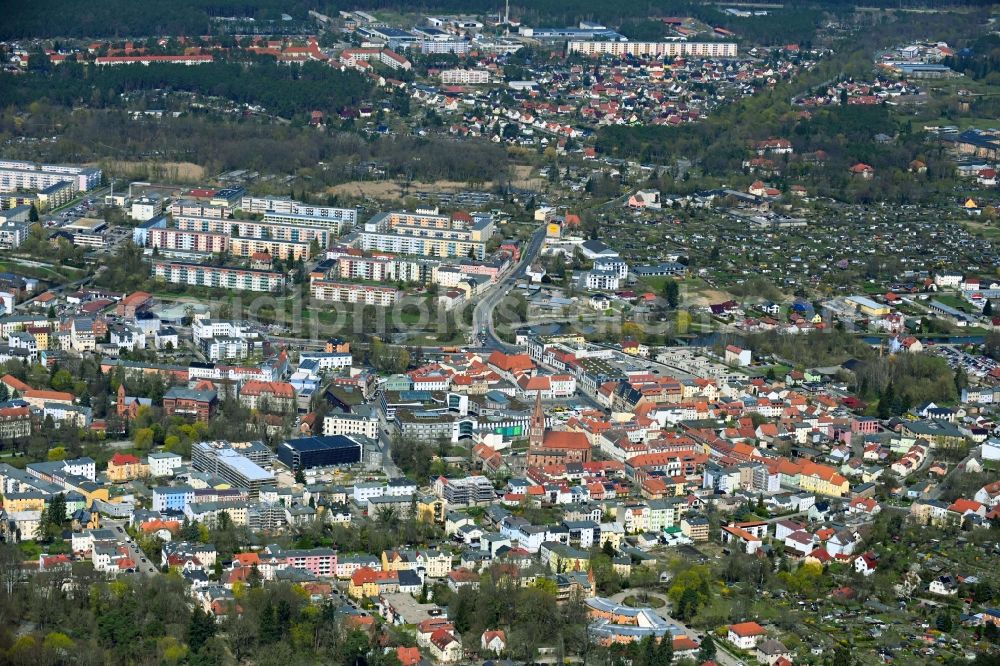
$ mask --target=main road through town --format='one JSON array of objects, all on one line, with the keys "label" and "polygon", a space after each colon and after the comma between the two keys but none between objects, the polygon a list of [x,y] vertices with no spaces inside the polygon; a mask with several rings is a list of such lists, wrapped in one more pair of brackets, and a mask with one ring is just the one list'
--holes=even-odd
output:
[{"label": "main road through town", "polygon": [[496,333],[493,318],[495,308],[511,290],[519,279],[524,276],[526,270],[537,257],[541,249],[545,235],[545,225],[542,225],[532,234],[521,255],[519,262],[509,274],[494,285],[478,300],[473,312],[471,338],[470,342],[475,345],[477,341],[484,350],[498,350],[510,353],[517,351],[515,347],[500,340]]}]

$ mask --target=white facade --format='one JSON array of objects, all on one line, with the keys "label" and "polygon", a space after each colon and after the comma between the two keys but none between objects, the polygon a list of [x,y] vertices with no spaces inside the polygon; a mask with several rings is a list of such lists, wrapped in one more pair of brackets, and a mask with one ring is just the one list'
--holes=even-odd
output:
[{"label": "white facade", "polygon": [[172,477],[175,473],[183,464],[183,459],[180,455],[169,452],[159,452],[150,454],[147,461],[149,468],[151,477]]},{"label": "white facade", "polygon": [[11,160],[0,160],[0,192],[10,192],[20,190],[39,190],[63,182],[71,182],[80,191],[87,191],[96,187],[100,184],[102,173],[101,169],[60,165],[53,165]]},{"label": "white facade", "polygon": [[444,85],[476,85],[489,83],[490,79],[490,74],[487,70],[467,69],[451,69],[443,70],[440,74],[441,83]]},{"label": "white facade", "polygon": [[348,414],[333,414],[325,416],[323,424],[323,436],[344,435],[362,435],[373,439],[377,437],[378,431],[378,421],[374,418],[365,418],[360,416]]},{"label": "white facade", "polygon": [[631,55],[635,56],[676,58],[680,57],[733,58],[737,56],[737,44],[730,42],[642,42],[620,41],[574,41],[568,41],[567,53],[577,53],[590,56],[610,55],[615,56]]}]

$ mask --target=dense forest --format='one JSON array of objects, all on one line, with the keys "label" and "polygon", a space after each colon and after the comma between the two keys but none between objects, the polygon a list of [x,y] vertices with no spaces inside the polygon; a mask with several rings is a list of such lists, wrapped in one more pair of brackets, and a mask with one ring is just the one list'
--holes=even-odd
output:
[{"label": "dense forest", "polygon": [[960,51],[956,56],[945,59],[944,64],[966,75],[978,80],[985,79],[992,84],[1000,83],[1000,35],[992,33],[977,40],[969,46],[967,50]]},{"label": "dense forest", "polygon": [[208,173],[237,168],[273,173],[303,173],[316,187],[358,178],[352,168],[374,160],[386,175],[419,180],[445,179],[474,182],[492,181],[507,173],[508,157],[502,146],[485,141],[465,140],[461,150],[455,150],[453,139],[435,137],[389,136],[367,139],[351,132],[323,132],[301,125],[265,124],[251,120],[222,122],[208,114],[194,114],[159,120],[136,120],[120,109],[70,111],[66,108],[40,102],[30,105],[32,115],[26,119],[9,107],[0,113],[0,135],[49,137],[54,126],[62,131],[56,142],[25,144],[21,154],[16,143],[5,152],[8,157],[60,162],[83,162],[107,160],[130,160],[154,157],[158,160],[192,162],[205,167]]},{"label": "dense forest", "polygon": [[[303,20],[311,8],[331,15],[340,10],[364,9],[403,12],[432,12],[497,13],[504,5],[496,0],[418,0],[412,3],[393,0],[175,0],[159,3],[137,3],[131,0],[113,0],[84,4],[75,0],[42,0],[35,2],[0,0],[0,39],[35,37],[108,37],[212,34],[214,16],[253,19],[257,22],[280,21],[282,12]],[[778,43],[793,30],[814,29],[818,22],[812,8],[835,12],[848,11],[857,6],[897,9],[912,6],[982,6],[978,0],[819,0],[809,3],[795,3],[795,9],[782,11],[780,21],[758,17],[742,20],[724,16],[708,5],[682,0],[643,0],[625,3],[610,3],[599,0],[513,0],[510,13],[529,25],[544,23],[572,25],[581,20],[598,20],[616,25],[639,16],[691,15],[724,27],[737,27],[748,37],[759,34],[768,43]]]},{"label": "dense forest", "polygon": [[83,104],[96,108],[121,105],[125,94],[165,89],[218,97],[240,104],[264,106],[269,113],[288,118],[316,109],[333,112],[371,97],[371,83],[357,71],[342,71],[314,61],[298,67],[281,66],[272,58],[258,58],[254,63],[214,62],[194,67],[180,67],[168,64],[130,65],[99,68],[71,62],[56,68],[45,68],[46,60],[40,56],[33,61],[44,65],[24,76],[0,75],[0,96],[5,102],[23,105],[42,99],[68,107]]}]

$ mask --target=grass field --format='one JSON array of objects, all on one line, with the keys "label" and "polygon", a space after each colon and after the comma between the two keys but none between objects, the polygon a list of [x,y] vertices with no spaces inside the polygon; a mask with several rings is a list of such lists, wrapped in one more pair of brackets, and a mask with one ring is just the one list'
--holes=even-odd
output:
[{"label": "grass field", "polygon": [[959,223],[972,233],[980,236],[988,240],[995,241],[1000,241],[1000,224],[990,224],[984,221],[967,219],[965,220],[958,220]]},{"label": "grass field", "polygon": [[0,271],[7,272],[12,272],[27,276],[49,281],[68,282],[78,279],[83,276],[84,271],[70,267],[62,266],[55,268],[44,266],[35,266],[22,264],[15,259],[0,262]]}]

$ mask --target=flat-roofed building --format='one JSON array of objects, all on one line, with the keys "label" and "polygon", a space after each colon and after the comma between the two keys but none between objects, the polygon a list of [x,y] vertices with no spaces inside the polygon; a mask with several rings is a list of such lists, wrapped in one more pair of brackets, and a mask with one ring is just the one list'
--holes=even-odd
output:
[{"label": "flat-roofed building", "polygon": [[[247,489],[251,498],[258,497],[261,485],[274,483],[274,475],[255,461],[244,455],[240,449],[228,442],[197,442],[192,447],[192,466],[197,470],[214,474],[238,487]],[[258,458],[267,461],[268,467],[273,457]],[[252,443],[262,447],[262,443]],[[243,447],[250,449],[254,447]]]},{"label": "flat-roofed building", "polygon": [[78,191],[88,191],[100,185],[102,174],[102,169],[67,165],[39,164],[25,161],[9,160],[0,160],[0,191],[9,192],[20,190],[40,190],[55,184],[65,182],[74,182]]},{"label": "flat-roofed building", "polygon": [[317,300],[331,302],[360,303],[385,307],[390,306],[398,300],[400,293],[397,288],[368,285],[343,283],[319,279],[315,279],[310,284],[311,296]]},{"label": "flat-roofed building", "polygon": [[682,41],[670,42],[605,41],[570,40],[567,45],[567,53],[594,56],[608,55],[617,56],[629,55],[639,57],[665,58],[688,57],[713,58],[737,58],[737,44],[733,42],[686,42]]},{"label": "flat-roofed building", "polygon": [[285,276],[281,273],[272,271],[214,266],[176,261],[156,260],[152,262],[151,271],[152,275],[168,283],[246,291],[279,292],[283,290],[285,285]]},{"label": "flat-roofed building", "polygon": [[314,436],[288,440],[279,446],[277,452],[278,459],[292,470],[308,469],[316,467],[336,466],[356,464],[361,461],[363,448],[361,442],[351,437],[345,436]]},{"label": "flat-roofed building", "polygon": [[495,231],[493,219],[484,217],[475,219],[466,214],[441,215],[434,211],[418,211],[414,212],[396,211],[377,214],[369,220],[360,236],[360,245],[363,250],[387,252],[398,254],[431,257],[470,257],[482,260],[486,254],[486,244]]},{"label": "flat-roofed building", "polygon": [[152,228],[147,231],[148,243],[149,247],[165,250],[206,253],[223,253],[228,250],[229,242],[229,235],[221,233],[205,232],[172,228]]}]

